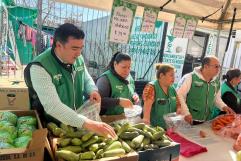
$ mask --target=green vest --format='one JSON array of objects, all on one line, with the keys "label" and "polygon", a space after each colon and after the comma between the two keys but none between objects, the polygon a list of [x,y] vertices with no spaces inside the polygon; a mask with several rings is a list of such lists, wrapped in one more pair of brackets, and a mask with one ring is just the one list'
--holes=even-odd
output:
[{"label": "green vest", "polygon": [[[84,67],[85,69],[83,57],[81,55],[75,62],[75,64],[73,64],[74,72],[71,73],[68,71],[58,63],[56,59],[51,53],[51,49],[48,49],[33,60],[33,62],[37,62],[41,64],[44,69],[48,72],[52,79],[52,83],[53,83],[55,87],[61,102],[70,108],[74,110],[80,107],[83,103],[84,79]],[[51,121],[55,121],[57,120],[52,120],[53,118],[46,114],[47,116],[46,115],[47,122]]]},{"label": "green vest", "polygon": [[226,82],[222,84],[221,89],[221,94],[223,97],[224,93],[229,92],[230,92],[235,96],[237,100],[237,104],[240,104],[240,97],[236,91],[231,88],[227,85],[227,82]]},{"label": "green vest", "polygon": [[[101,75],[106,75],[110,83],[111,87],[111,98],[120,98],[120,97],[129,99],[129,100],[133,101],[132,97],[134,93],[135,88],[134,84],[134,80],[132,78],[130,74],[126,80],[130,81],[129,82],[129,84],[127,85],[123,82],[118,79],[112,72],[108,70]],[[118,105],[113,107],[109,107],[105,108],[107,109],[105,115],[118,115],[124,113],[124,108]]]},{"label": "green vest", "polygon": [[215,105],[214,106],[215,97],[220,87],[220,84],[218,79],[214,80],[209,83],[199,78],[196,74],[192,74],[192,82],[191,87],[187,95],[186,102],[193,119],[197,120],[201,120],[205,121],[206,120],[210,120],[212,117],[212,115],[211,115]]},{"label": "green vest", "polygon": [[168,113],[176,112],[176,92],[175,90],[171,85],[168,90],[168,95],[166,95],[160,86],[158,80],[157,80],[155,81],[149,82],[154,86],[155,92],[155,100],[152,106],[151,110],[150,121],[152,126],[160,126],[164,128],[166,128],[166,125],[163,116],[164,115]]}]

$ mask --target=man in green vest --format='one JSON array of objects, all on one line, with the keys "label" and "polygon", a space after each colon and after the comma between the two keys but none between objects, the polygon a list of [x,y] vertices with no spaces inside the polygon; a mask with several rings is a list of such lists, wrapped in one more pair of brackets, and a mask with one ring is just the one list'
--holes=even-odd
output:
[{"label": "man in green vest", "polygon": [[191,123],[195,124],[195,122],[203,122],[212,119],[212,112],[216,106],[222,111],[229,113],[234,113],[232,109],[227,106],[221,99],[220,84],[219,78],[215,77],[219,74],[220,66],[219,59],[214,56],[208,56],[203,59],[201,67],[196,67],[193,72],[187,74],[182,78],[178,84],[177,88],[177,92],[180,96],[180,101],[183,103],[182,112],[185,116],[185,120]]},{"label": "man in green vest", "polygon": [[108,124],[91,120],[84,116],[75,112],[83,103],[85,92],[89,97],[90,101],[100,102],[101,100],[98,90],[87,70],[81,52],[84,46],[84,32],[72,24],[66,23],[57,28],[54,35],[54,40],[52,48],[48,49],[35,58],[25,69],[25,81],[29,88],[31,104],[32,107],[37,107],[38,112],[43,113],[46,122],[54,121],[55,122],[60,122],[74,127],[83,128],[103,136],[117,137],[114,131]]}]

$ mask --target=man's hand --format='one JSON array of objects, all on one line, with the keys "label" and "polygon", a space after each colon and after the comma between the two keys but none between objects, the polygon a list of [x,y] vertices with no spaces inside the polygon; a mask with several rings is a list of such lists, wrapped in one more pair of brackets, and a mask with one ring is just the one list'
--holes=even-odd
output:
[{"label": "man's hand", "polygon": [[113,128],[109,125],[105,123],[101,122],[94,121],[89,119],[85,120],[85,121],[83,125],[84,128],[101,136],[103,136],[107,138],[109,138],[116,139],[117,137],[117,136]]},{"label": "man's hand", "polygon": [[228,114],[235,114],[235,113],[230,107],[226,106],[221,109],[226,112]]},{"label": "man's hand", "polygon": [[135,93],[132,97],[136,105],[137,104],[139,103],[139,98],[138,94]]},{"label": "man's hand", "polygon": [[133,103],[128,99],[124,98],[119,98],[120,100],[119,105],[125,108],[132,108],[133,107]]},{"label": "man's hand", "polygon": [[99,93],[96,91],[94,91],[90,93],[90,101],[95,101],[93,102],[100,103],[101,102],[101,98]]},{"label": "man's hand", "polygon": [[192,124],[192,116],[193,115],[189,114],[185,116],[184,119],[185,121],[191,124]]}]

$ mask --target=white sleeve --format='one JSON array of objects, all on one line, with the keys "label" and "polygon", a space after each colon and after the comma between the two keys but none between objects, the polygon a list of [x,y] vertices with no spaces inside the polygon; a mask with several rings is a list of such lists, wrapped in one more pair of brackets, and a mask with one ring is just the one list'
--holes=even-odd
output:
[{"label": "white sleeve", "polygon": [[55,87],[50,76],[44,68],[38,65],[32,65],[30,69],[30,73],[32,84],[32,85],[38,96],[40,101],[43,106],[46,113],[47,113],[56,119],[65,124],[75,127],[82,127],[82,126],[86,119],[86,117],[82,115],[78,114],[73,110],[61,102],[61,101],[58,95]]},{"label": "white sleeve", "polygon": [[192,74],[190,73],[185,75],[184,75],[182,79],[178,82],[177,89],[176,89],[180,100],[182,112],[185,116],[186,115],[190,114],[188,107],[186,103],[186,98],[189,91],[191,87],[192,78]]},{"label": "white sleeve", "polygon": [[215,97],[215,104],[220,110],[224,109],[222,108],[228,106],[222,101],[221,96],[221,91],[219,88],[219,90]]}]

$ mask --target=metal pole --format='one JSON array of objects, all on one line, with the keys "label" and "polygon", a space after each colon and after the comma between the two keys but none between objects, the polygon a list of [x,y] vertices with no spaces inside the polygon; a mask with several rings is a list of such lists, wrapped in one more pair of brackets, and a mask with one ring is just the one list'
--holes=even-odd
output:
[{"label": "metal pole", "polygon": [[159,62],[162,62],[163,61],[163,57],[165,45],[165,43],[167,32],[168,23],[165,22],[164,25],[162,40],[161,46],[160,49],[153,60],[152,63],[151,63],[141,79],[144,79],[145,77],[148,73],[151,68],[158,57],[159,55]]},{"label": "metal pole", "polygon": [[[232,20],[231,27],[229,33],[228,40],[226,46],[225,52],[223,57],[222,60],[221,68],[222,70],[224,60],[227,52],[231,37],[231,34],[233,29],[233,25],[235,20],[236,12],[236,8],[234,8],[234,11]],[[222,73],[222,71],[220,71],[220,76]]]},{"label": "metal pole", "polygon": [[[229,7],[230,7],[231,1],[232,0],[226,0],[226,3],[225,3],[222,11],[220,16],[218,20],[221,21],[223,21]],[[216,51],[215,56],[219,57],[219,50],[220,36],[222,27],[222,23],[221,22],[218,26],[217,41],[216,47]]]},{"label": "metal pole", "polygon": [[215,55],[217,57],[219,57],[219,50],[220,36],[221,30],[219,27],[217,34],[216,48]]},{"label": "metal pole", "polygon": [[159,62],[163,62],[163,58],[165,46],[166,39],[167,33],[168,24],[166,21],[164,24],[163,34],[162,38],[163,36],[161,44],[161,49],[159,58]]},{"label": "metal pole", "polygon": [[160,11],[162,11],[164,7],[172,1],[173,0],[168,0],[167,2],[163,4],[160,8]]},{"label": "metal pole", "polygon": [[230,41],[233,28],[233,26],[236,14],[236,8],[234,8],[233,19],[232,17],[231,27],[229,33],[228,40],[226,46],[225,53],[227,51]]},{"label": "metal pole", "polygon": [[239,46],[238,42],[235,42],[234,44],[234,48],[231,59],[230,67],[233,68],[235,67],[235,63],[234,65],[235,61],[233,60],[235,60],[238,46]]},{"label": "metal pole", "polygon": [[41,39],[42,23],[42,5],[43,1],[42,0],[38,0],[37,6],[38,10],[37,25],[37,38],[36,42],[37,40],[36,47],[36,54],[38,55],[40,54],[42,49],[41,48]]}]

